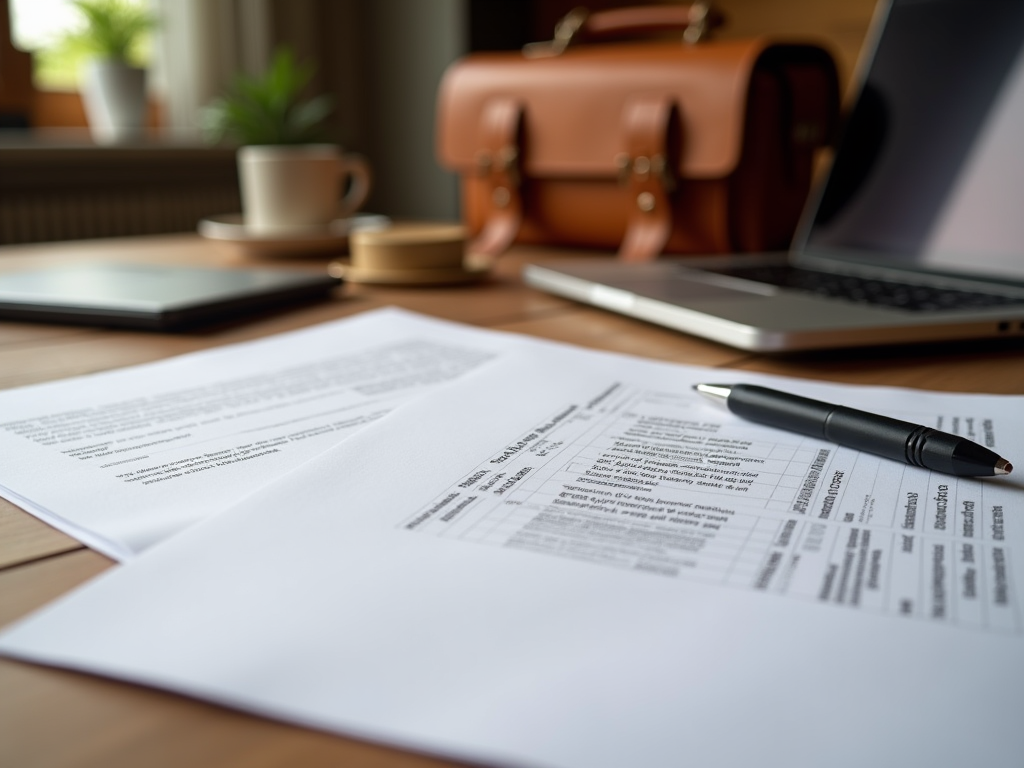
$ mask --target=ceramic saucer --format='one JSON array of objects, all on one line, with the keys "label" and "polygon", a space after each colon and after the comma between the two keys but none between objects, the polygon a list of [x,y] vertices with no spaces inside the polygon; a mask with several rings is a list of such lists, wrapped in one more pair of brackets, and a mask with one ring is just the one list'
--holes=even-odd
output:
[{"label": "ceramic saucer", "polygon": [[356,214],[351,217],[336,220],[326,227],[283,234],[259,234],[246,230],[240,213],[211,216],[203,219],[198,223],[198,232],[202,237],[236,247],[244,255],[252,257],[298,257],[341,252],[347,249],[350,232],[366,229],[383,229],[391,223],[387,216],[372,214]]}]

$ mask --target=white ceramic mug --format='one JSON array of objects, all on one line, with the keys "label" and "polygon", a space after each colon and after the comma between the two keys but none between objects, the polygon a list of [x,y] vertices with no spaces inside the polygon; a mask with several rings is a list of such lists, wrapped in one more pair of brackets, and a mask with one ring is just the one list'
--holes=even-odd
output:
[{"label": "white ceramic mug", "polygon": [[364,203],[370,189],[371,175],[368,163],[360,155],[343,153],[338,146],[326,144],[308,145],[254,145],[241,147],[238,152],[238,159],[245,228],[255,234],[285,234],[326,228],[333,220],[351,215]]}]

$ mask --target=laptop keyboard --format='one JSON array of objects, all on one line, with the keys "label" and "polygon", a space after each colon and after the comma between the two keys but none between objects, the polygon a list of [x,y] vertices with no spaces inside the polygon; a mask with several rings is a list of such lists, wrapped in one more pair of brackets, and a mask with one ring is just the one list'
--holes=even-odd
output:
[{"label": "laptop keyboard", "polygon": [[773,266],[755,266],[716,270],[717,273],[788,288],[806,291],[818,295],[849,300],[854,302],[923,312],[981,308],[1010,305],[1024,305],[1024,299],[1002,295],[933,287],[824,272],[783,265]]}]

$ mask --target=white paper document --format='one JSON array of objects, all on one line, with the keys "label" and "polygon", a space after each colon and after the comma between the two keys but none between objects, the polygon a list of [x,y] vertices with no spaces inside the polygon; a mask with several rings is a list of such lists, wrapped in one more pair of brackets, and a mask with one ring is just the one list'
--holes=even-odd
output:
[{"label": "white paper document", "polygon": [[1014,478],[962,480],[741,421],[690,392],[693,383],[761,383],[970,435],[1013,461],[1024,456],[1024,411],[1020,397],[952,395],[841,386],[648,362],[614,355],[536,346],[515,351],[406,405],[242,502],[102,577],[0,635],[0,650],[8,655],[150,684],[288,721],[485,764],[592,768],[628,766],[1019,766],[1024,750],[1024,637],[1020,602],[1024,586],[1024,486]]},{"label": "white paper document", "polygon": [[199,520],[230,506],[413,397],[487,363],[514,346],[547,343],[427,318],[397,309],[385,309],[303,330],[120,370],[0,392],[0,494],[49,523],[110,556],[123,560]]},{"label": "white paper document", "polygon": [[[1022,630],[1019,606],[1009,599],[1009,565],[1004,533],[1006,514],[1019,499],[1003,484],[945,476],[834,445],[740,422],[723,421],[689,390],[671,391],[617,381],[584,406],[574,401],[527,432],[405,518],[405,529],[439,537],[546,554],[709,584],[718,584],[858,608],[868,612],[924,618],[965,627],[1012,633]],[[921,413],[919,405],[900,392],[886,399],[904,403],[904,414],[962,434],[984,430],[994,445],[997,417]],[[1002,419],[998,430],[1020,428],[1020,420]]]}]

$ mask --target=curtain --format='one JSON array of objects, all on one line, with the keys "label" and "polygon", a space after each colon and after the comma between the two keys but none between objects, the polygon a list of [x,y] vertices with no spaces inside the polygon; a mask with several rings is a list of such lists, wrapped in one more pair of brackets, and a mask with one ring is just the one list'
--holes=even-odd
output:
[{"label": "curtain", "polygon": [[272,0],[154,0],[160,21],[158,44],[151,73],[152,85],[163,101],[166,125],[171,136],[186,139],[198,136],[199,110],[224,89],[238,73],[255,73],[263,70],[269,61],[274,42],[272,32]]}]

